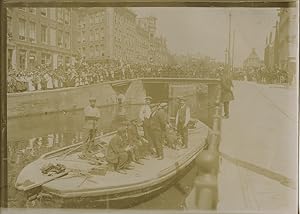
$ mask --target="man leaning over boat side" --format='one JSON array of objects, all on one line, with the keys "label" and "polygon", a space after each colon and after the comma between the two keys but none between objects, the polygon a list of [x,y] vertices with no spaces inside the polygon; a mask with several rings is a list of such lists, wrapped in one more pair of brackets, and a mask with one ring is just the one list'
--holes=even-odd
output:
[{"label": "man leaning over boat side", "polygon": [[184,97],[179,97],[179,109],[177,110],[176,119],[176,125],[177,131],[182,140],[183,146],[183,148],[187,148],[188,146],[188,124],[190,120],[190,108],[186,105]]},{"label": "man leaning over boat side", "polygon": [[127,169],[130,163],[127,146],[127,132],[126,127],[122,127],[118,128],[117,133],[110,141],[107,149],[106,156],[106,161],[114,166],[114,170],[120,173],[127,173],[122,170]]},{"label": "man leaning over boat side", "polygon": [[153,140],[154,145],[156,150],[158,160],[160,160],[164,159],[163,144],[163,135],[166,130],[166,128],[168,121],[167,109],[168,105],[167,103],[161,103],[156,111],[153,111],[150,117],[151,127],[151,136]]},{"label": "man leaning over boat side", "polygon": [[85,121],[83,131],[84,146],[83,153],[83,157],[86,157],[90,151],[90,150],[93,146],[96,135],[98,124],[97,124],[100,117],[100,113],[97,107],[96,106],[96,98],[94,97],[90,97],[89,100],[90,104],[86,107],[85,107],[84,111]]}]

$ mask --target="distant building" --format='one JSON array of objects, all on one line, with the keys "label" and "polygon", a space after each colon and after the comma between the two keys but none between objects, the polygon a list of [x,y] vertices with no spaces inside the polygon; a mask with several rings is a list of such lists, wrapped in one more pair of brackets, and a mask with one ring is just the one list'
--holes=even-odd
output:
[{"label": "distant building", "polygon": [[279,66],[284,69],[291,69],[296,70],[297,50],[298,45],[297,42],[297,18],[296,14],[297,14],[296,8],[281,8],[278,15],[279,17],[278,32],[279,30],[278,47],[278,54]]},{"label": "distant building", "polygon": [[76,27],[76,15],[72,9],[68,8],[8,8],[7,11],[7,63],[8,67],[19,69],[27,69],[33,66],[41,64],[46,64],[53,68],[62,65],[73,63],[75,58],[77,49],[76,44],[76,37],[78,34]]},{"label": "distant building", "polygon": [[79,44],[79,52],[89,61],[94,61],[110,59],[126,62],[145,63],[167,63],[168,53],[166,41],[164,38],[155,36],[156,30],[156,17],[151,17],[137,18],[137,15],[131,10],[124,7],[118,8],[82,8],[78,10],[80,35]]},{"label": "distant building", "polygon": [[248,57],[244,60],[243,65],[244,70],[254,69],[260,67],[262,64],[262,62],[258,56],[256,52],[255,48],[252,48],[252,50]]},{"label": "distant building", "polygon": [[291,69],[295,71],[296,67],[297,43],[297,21],[296,12],[297,12],[295,8],[281,8],[278,13],[279,20],[276,22],[275,29],[272,30],[266,40],[266,44],[264,56],[264,62],[266,66],[271,69],[275,68],[277,66],[284,69],[290,70]]}]

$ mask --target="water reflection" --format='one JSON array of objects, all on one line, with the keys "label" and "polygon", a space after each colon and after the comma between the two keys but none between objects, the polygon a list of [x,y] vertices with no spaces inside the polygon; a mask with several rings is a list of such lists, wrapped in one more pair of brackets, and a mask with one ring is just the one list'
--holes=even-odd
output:
[{"label": "water reflection", "polygon": [[[84,121],[83,111],[73,111],[69,112],[66,112],[35,116],[8,119],[7,145],[8,151],[8,181],[9,186],[8,191],[9,203],[9,207],[25,207],[25,199],[17,191],[14,187],[15,180],[18,174],[24,166],[35,160],[45,153],[82,141],[82,129]],[[101,118],[99,122],[99,129],[98,136],[101,132],[106,133],[116,129],[122,121],[137,118],[141,106],[137,105],[133,105],[129,106],[112,106],[100,108]],[[188,103],[191,108],[192,117],[198,118],[205,122],[206,114],[198,107],[207,105],[207,99],[202,99],[200,103],[196,95],[188,98]],[[175,101],[170,101],[169,115],[174,117],[177,109]],[[153,203],[149,208],[153,207]]]}]

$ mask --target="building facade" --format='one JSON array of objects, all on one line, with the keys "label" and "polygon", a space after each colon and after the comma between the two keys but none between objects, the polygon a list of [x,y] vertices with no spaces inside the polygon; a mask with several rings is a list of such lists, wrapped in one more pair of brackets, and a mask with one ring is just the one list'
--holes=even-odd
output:
[{"label": "building facade", "polygon": [[167,63],[168,57],[168,53],[166,41],[164,38],[155,36],[156,28],[156,18],[154,17],[137,18],[137,16],[131,9],[123,7],[117,8],[82,8],[78,10],[80,36],[79,43],[79,53],[89,61],[98,61],[110,59],[124,62],[145,63]]},{"label": "building facade", "polygon": [[278,19],[276,22],[275,29],[272,30],[266,40],[266,44],[264,56],[264,62],[266,66],[270,69],[274,69],[275,67],[279,67],[285,70],[296,70],[297,42],[297,12],[296,8],[281,8],[278,12]]},{"label": "building facade", "polygon": [[45,64],[54,69],[60,65],[66,65],[74,62],[77,48],[76,39],[78,33],[75,25],[77,17],[74,10],[69,8],[8,8],[7,15],[7,66],[12,68],[25,70],[37,65]]}]

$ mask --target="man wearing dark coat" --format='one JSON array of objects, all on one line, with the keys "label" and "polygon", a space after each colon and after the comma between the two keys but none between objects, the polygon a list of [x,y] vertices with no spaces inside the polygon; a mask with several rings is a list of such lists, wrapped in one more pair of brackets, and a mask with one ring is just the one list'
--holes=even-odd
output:
[{"label": "man wearing dark coat", "polygon": [[167,110],[168,104],[166,103],[161,103],[156,111],[153,111],[150,117],[151,129],[151,137],[153,140],[154,145],[156,150],[158,160],[162,160],[164,158],[163,147],[163,136],[166,131],[166,127],[168,122],[167,114]]},{"label": "man wearing dark coat", "polygon": [[137,119],[134,119],[130,121],[127,126],[128,140],[128,144],[131,145],[132,149],[131,152],[132,156],[132,160],[137,163],[143,165],[143,163],[139,160],[145,157],[145,148],[143,148],[142,138],[140,136],[138,132],[137,123]]},{"label": "man wearing dark coat", "polygon": [[122,173],[125,173],[121,170],[126,169],[128,169],[128,167],[130,163],[127,146],[127,136],[126,127],[121,127],[117,130],[117,134],[110,140],[107,150],[106,157],[107,162],[113,164],[115,171]]},{"label": "man wearing dark coat", "polygon": [[229,73],[228,72],[224,72],[221,78],[221,101],[223,102],[224,108],[224,118],[229,118],[229,102],[233,100],[234,100],[233,91],[232,93],[233,84]]}]

